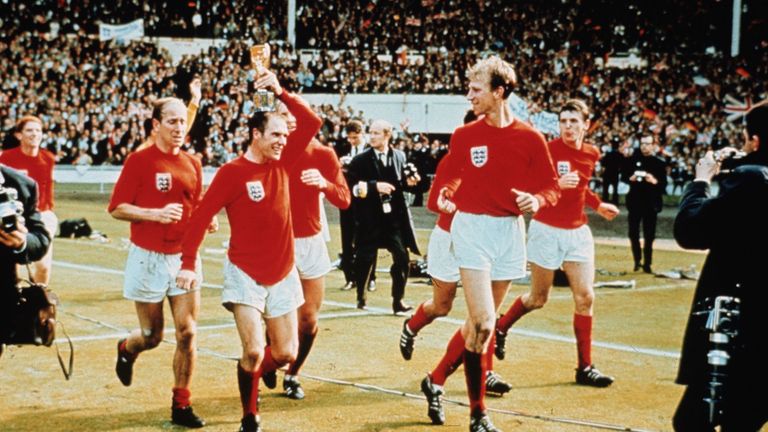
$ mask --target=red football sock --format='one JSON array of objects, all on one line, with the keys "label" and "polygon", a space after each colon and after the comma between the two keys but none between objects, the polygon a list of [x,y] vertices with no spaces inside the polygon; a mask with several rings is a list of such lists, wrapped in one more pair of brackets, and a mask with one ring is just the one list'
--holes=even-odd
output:
[{"label": "red football sock", "polygon": [[185,388],[172,388],[173,392],[172,407],[175,408],[184,408],[190,406],[190,399],[191,393],[189,389]]},{"label": "red football sock", "polygon": [[463,359],[465,341],[461,333],[461,329],[458,329],[449,342],[444,355],[434,370],[431,372],[432,382],[437,385],[444,385],[447,377],[451,375],[461,363]]},{"label": "red football sock", "polygon": [[244,418],[247,414],[258,414],[258,404],[259,382],[261,375],[259,368],[253,372],[249,372],[242,368],[238,361],[237,368],[238,383]]},{"label": "red football sock", "polygon": [[577,341],[578,359],[578,366],[580,370],[592,364],[591,357],[591,343],[593,316],[574,314],[573,325],[575,336]]},{"label": "red football sock", "polygon": [[260,376],[266,373],[275,371],[282,365],[276,363],[271,353],[271,346],[266,346],[264,353],[264,357],[261,364],[259,368]]},{"label": "red football sock", "polygon": [[518,320],[530,311],[523,305],[521,296],[518,296],[512,305],[504,315],[497,321],[496,329],[500,330],[502,333],[506,333],[514,324]]},{"label": "red football sock", "polygon": [[464,350],[464,368],[465,376],[470,403],[471,415],[476,416],[485,412],[484,398],[485,394],[485,382],[486,370],[485,366],[484,355],[480,353],[476,353]]},{"label": "red football sock", "polygon": [[424,304],[420,304],[415,312],[408,322],[407,326],[414,336],[423,328],[431,323],[434,319],[427,316],[424,311]]},{"label": "red football sock", "polygon": [[317,334],[317,326],[311,334],[303,333],[299,332],[299,344],[298,353],[294,362],[290,366],[287,373],[290,375],[297,375],[300,369],[303,365],[312,347]]},{"label": "red football sock", "polygon": [[488,347],[485,353],[484,352],[486,370],[491,371],[493,370],[493,362],[495,342],[496,339],[495,332],[492,332]]}]

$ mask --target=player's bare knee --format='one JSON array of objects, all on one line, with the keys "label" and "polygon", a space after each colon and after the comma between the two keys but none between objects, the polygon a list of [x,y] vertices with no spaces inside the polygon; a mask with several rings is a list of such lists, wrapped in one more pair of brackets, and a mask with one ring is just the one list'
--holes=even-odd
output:
[{"label": "player's bare knee", "polygon": [[196,337],[196,326],[192,325],[184,326],[178,328],[176,332],[176,336],[177,344],[181,347],[187,349],[191,348],[195,341]]},{"label": "player's bare knee", "polygon": [[577,309],[591,309],[594,302],[594,292],[590,291],[585,291],[574,294],[574,298],[576,305]]},{"label": "player's bare knee", "polygon": [[272,356],[275,362],[280,365],[291,363],[295,361],[298,349],[298,347],[286,347],[282,349],[277,349],[274,345],[272,348]]},{"label": "player's bare knee", "polygon": [[440,301],[434,303],[433,312],[435,318],[439,317],[443,317],[448,315],[452,309],[452,301]]},{"label": "player's bare knee", "polygon": [[256,369],[260,365],[262,361],[264,356],[264,352],[263,348],[255,347],[246,347],[243,351],[243,361],[241,361],[241,365],[244,369],[252,371]]},{"label": "player's bare knee", "polygon": [[141,334],[144,345],[146,349],[152,349],[158,346],[162,342],[163,336],[163,329],[157,329],[145,328],[141,330]]}]

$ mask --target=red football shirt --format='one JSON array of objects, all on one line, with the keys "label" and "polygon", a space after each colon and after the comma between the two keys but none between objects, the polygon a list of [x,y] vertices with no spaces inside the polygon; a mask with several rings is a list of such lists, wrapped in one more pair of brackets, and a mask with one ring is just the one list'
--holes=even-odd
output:
[{"label": "red football shirt", "polygon": [[455,213],[445,213],[438,208],[437,202],[441,189],[445,188],[449,189],[447,195],[450,199],[461,183],[457,176],[447,173],[447,164],[444,157],[438,164],[428,198],[427,204],[427,208],[438,215],[436,225],[447,232],[450,232],[451,224]]},{"label": "red football shirt", "polygon": [[226,209],[231,231],[228,255],[229,260],[258,283],[266,286],[273,285],[286,277],[294,265],[294,242],[289,193],[289,172],[293,170],[299,158],[320,128],[321,119],[302,101],[284,91],[280,98],[296,118],[298,128],[288,136],[287,143],[279,160],[259,164],[251,161],[242,156],[226,164],[219,169],[193,216],[183,242],[182,269],[195,270],[195,259],[209,221],[222,208]]},{"label": "red football shirt", "polygon": [[157,146],[153,145],[133,153],[127,158],[112,194],[108,209],[110,213],[120,204],[125,203],[144,208],[161,208],[170,203],[180,203],[184,206],[181,221],[169,224],[148,221],[130,222],[130,239],[134,244],[148,250],[161,253],[172,254],[181,252],[181,241],[188,226],[191,214],[199,202],[202,189],[202,169],[200,161],[183,151],[176,155],[163,153]]},{"label": "red football shirt", "polygon": [[516,203],[516,195],[510,190],[513,188],[536,195],[541,208],[554,205],[557,201],[560,192],[555,171],[543,136],[531,127],[516,119],[513,123],[503,128],[495,127],[489,124],[482,118],[456,129],[451,139],[449,150],[447,171],[461,179],[461,185],[453,197],[458,209],[462,212],[495,216],[519,215],[521,212]]},{"label": "red football shirt", "polygon": [[[342,172],[341,165],[333,149],[325,146],[313,139],[292,169],[289,177],[290,191],[290,201],[293,224],[293,232],[295,237],[300,238],[313,236],[321,231],[320,208],[319,196],[321,191],[331,203],[338,208],[345,209],[349,207],[351,200],[350,192]],[[311,168],[318,169],[327,182],[327,186],[322,190],[316,187],[305,185],[301,180],[301,172]]]},{"label": "red football shirt", "polygon": [[54,205],[54,196],[53,173],[55,162],[55,156],[47,150],[41,149],[36,157],[28,156],[21,151],[21,147],[17,147],[12,149],[6,150],[0,153],[0,162],[10,167],[21,171],[37,182],[38,188],[38,198],[37,209],[40,211],[45,211],[53,209]]},{"label": "red football shirt", "polygon": [[588,187],[595,165],[600,158],[600,152],[595,146],[585,143],[578,150],[565,144],[559,137],[548,144],[549,150],[557,171],[561,175],[571,171],[577,171],[579,176],[579,182],[576,188],[570,189],[562,189],[560,198],[555,206],[540,209],[534,216],[535,220],[557,228],[570,229],[577,228],[587,223],[587,217],[584,210],[586,204],[595,210],[602,203],[601,199]]}]

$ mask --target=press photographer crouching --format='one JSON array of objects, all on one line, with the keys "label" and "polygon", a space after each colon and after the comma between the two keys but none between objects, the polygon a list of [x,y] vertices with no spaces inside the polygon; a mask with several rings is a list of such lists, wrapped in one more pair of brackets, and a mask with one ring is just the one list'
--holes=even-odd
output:
[{"label": "press photographer crouching", "polygon": [[768,105],[761,103],[747,114],[742,157],[728,161],[733,165],[719,176],[718,196],[710,197],[710,181],[722,167],[711,151],[697,163],[695,180],[686,188],[674,226],[674,237],[685,249],[710,249],[701,273],[684,337],[677,383],[687,386],[673,419],[675,431],[713,431],[718,424],[722,431],[758,431],[768,420],[768,400],[763,393],[768,386],[768,369],[763,351],[768,347],[768,312],[768,284],[765,267],[768,262],[768,183]]},{"label": "press photographer crouching", "polygon": [[17,330],[14,324],[14,318],[19,299],[17,287],[17,265],[36,261],[43,257],[50,244],[50,238],[36,208],[37,194],[37,185],[33,180],[19,172],[0,164],[0,216],[2,223],[0,230],[0,356],[2,353],[3,345],[11,341]]}]

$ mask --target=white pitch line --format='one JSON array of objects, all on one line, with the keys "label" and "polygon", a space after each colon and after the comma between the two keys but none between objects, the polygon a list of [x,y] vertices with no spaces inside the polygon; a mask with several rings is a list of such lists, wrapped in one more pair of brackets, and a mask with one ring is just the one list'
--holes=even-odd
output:
[{"label": "white pitch line", "polygon": [[[124,337],[130,330],[126,328],[124,332],[98,335],[84,336],[77,336],[69,338],[74,342],[83,341],[93,341],[111,339],[118,339]],[[330,313],[320,314],[318,318],[322,320],[373,315],[373,314],[367,311],[351,311],[353,312]],[[235,323],[226,323],[224,324],[215,324],[199,326],[197,328],[198,331],[218,330],[223,329],[235,328]],[[69,313],[78,318],[83,319],[101,326],[113,329],[118,329],[118,327],[96,319],[85,317],[79,314]],[[163,333],[171,333],[175,332],[175,327],[166,327]],[[61,343],[66,342],[66,339],[56,339],[56,343]]]},{"label": "white pitch line", "polygon": [[[603,348],[626,352],[643,354],[657,357],[672,358],[679,358],[679,353],[648,348],[644,348],[621,344],[593,341],[591,345]],[[573,344],[576,340],[571,337],[567,337],[549,333],[514,328],[510,330],[512,333],[528,337],[567,343]],[[125,273],[122,271],[100,267],[68,263],[54,260],[53,264],[67,268],[120,275]],[[389,309],[368,306],[367,312],[357,312],[363,315],[369,315],[376,314],[387,315],[391,313]],[[322,304],[330,306],[341,307],[349,309],[356,309],[356,304],[324,300]],[[437,320],[455,325],[462,325],[465,321],[455,318],[444,317]],[[216,288],[221,289],[221,285],[203,283],[204,287]]]}]

